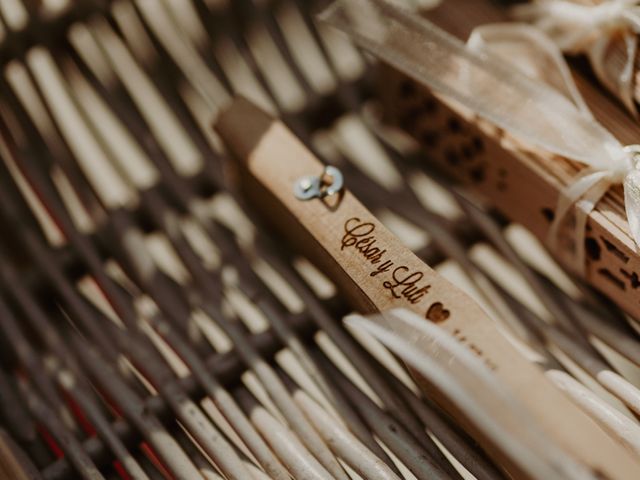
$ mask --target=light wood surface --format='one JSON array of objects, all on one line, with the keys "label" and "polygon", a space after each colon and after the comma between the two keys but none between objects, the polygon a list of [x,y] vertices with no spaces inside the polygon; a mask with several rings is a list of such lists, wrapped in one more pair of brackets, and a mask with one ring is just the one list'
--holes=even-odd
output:
[{"label": "light wood surface", "polygon": [[[640,463],[579,410],[530,363],[519,354],[498,331],[493,323],[474,301],[436,273],[405,247],[347,190],[340,199],[301,201],[294,196],[293,185],[301,177],[321,173],[324,167],[285,126],[241,98],[219,117],[216,128],[240,167],[236,170],[238,184],[246,197],[292,245],[323,269],[358,310],[364,313],[406,307],[439,324],[465,344],[507,385],[548,436],[587,465],[613,479],[636,478]],[[455,407],[432,391],[435,398],[453,414],[457,415]]]}]

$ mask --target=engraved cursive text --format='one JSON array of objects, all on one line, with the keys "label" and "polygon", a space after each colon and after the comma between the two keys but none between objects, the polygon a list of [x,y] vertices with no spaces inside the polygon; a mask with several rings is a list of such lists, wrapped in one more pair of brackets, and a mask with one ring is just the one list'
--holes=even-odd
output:
[{"label": "engraved cursive text", "polygon": [[410,272],[407,266],[399,266],[392,272],[392,281],[387,281],[383,282],[383,287],[389,290],[395,298],[399,298],[403,297],[412,304],[418,303],[428,292],[431,286],[428,284],[420,286],[420,282],[424,276],[424,272]]}]

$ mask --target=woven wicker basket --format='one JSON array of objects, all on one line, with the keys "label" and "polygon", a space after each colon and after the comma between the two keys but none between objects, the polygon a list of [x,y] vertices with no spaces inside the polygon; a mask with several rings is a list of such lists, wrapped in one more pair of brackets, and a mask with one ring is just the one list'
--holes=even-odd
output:
[{"label": "woven wicker basket", "polygon": [[146,0],[48,2],[35,0],[2,0],[0,8],[4,36],[0,50],[5,73],[0,88],[0,217],[4,224],[0,242],[0,479],[265,478],[419,478],[506,478],[506,473],[452,420],[418,390],[402,364],[372,340],[346,331],[340,319],[349,311],[336,288],[307,261],[284,248],[226,188],[221,145],[210,126],[215,113],[239,92],[276,114],[324,160],[340,166],[351,190],[424,260],[480,301],[497,318],[513,318],[501,326],[538,348],[536,360],[543,368],[564,370],[589,387],[602,402],[638,428],[631,410],[593,380],[602,369],[613,369],[638,386],[640,351],[632,320],[561,271],[525,230],[509,223],[494,210],[465,203],[445,178],[424,168],[417,148],[402,135],[381,125],[370,83],[371,61],[338,34],[314,23],[314,3],[301,0]]}]

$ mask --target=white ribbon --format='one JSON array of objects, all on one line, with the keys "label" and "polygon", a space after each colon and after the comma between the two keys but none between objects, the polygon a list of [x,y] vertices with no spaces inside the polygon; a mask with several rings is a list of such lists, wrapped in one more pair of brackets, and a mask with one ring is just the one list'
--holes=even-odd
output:
[{"label": "white ribbon", "polygon": [[[640,31],[640,2],[636,0],[606,0],[593,5],[586,5],[567,0],[536,0],[532,3],[514,7],[513,12],[517,19],[531,22],[548,34],[562,51],[573,54],[587,54],[597,75],[613,93],[618,95],[631,112],[637,113],[634,98],[634,77],[636,73],[635,63]],[[620,41],[624,42],[624,62],[610,61],[612,48]]]},{"label": "white ribbon", "polygon": [[[558,230],[572,206],[576,204],[575,239],[576,243],[575,256],[577,268],[582,269],[585,263],[584,249],[585,229],[588,216],[611,185],[624,184],[626,212],[632,237],[640,247],[640,171],[636,162],[639,149],[624,146],[607,130],[593,118],[573,81],[569,69],[556,45],[538,29],[522,24],[502,24],[479,27],[470,37],[470,45],[466,45],[427,20],[391,5],[384,0],[337,0],[321,14],[321,18],[350,35],[355,42],[398,70],[429,88],[458,102],[520,140],[524,146],[540,148],[549,152],[581,163],[588,167],[562,192],[550,232],[551,247],[556,243]],[[530,55],[544,58],[545,81],[540,80],[539,73],[530,70],[536,63]],[[513,55],[513,48],[517,47],[527,54]],[[549,71],[556,71],[556,78],[548,81]],[[530,60],[525,66],[521,62],[523,57]]]},{"label": "white ribbon", "polygon": [[394,309],[365,317],[358,315],[350,315],[343,320],[350,330],[370,335],[381,343],[419,374],[418,384],[422,385],[425,380],[447,398],[464,417],[482,431],[484,437],[517,465],[527,478],[561,479],[568,480],[596,480],[596,475],[589,467],[579,462],[543,433],[538,424],[525,407],[485,364],[458,340],[437,325],[408,310]]}]

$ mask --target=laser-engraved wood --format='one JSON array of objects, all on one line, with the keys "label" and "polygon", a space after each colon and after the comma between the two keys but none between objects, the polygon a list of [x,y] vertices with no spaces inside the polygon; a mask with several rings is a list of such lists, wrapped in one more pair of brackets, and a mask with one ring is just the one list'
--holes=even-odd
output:
[{"label": "laser-engraved wood", "polygon": [[[528,227],[541,241],[546,242],[560,192],[583,167],[576,163],[541,152],[532,153],[512,138],[452,102],[435,96],[426,88],[388,66],[382,66],[379,79],[379,93],[382,100],[387,121],[398,126],[419,142],[424,149],[426,162],[431,162],[482,194],[511,219]],[[587,261],[584,270],[585,279],[635,317],[640,317],[640,256],[630,234],[624,208],[622,188],[618,186],[608,192],[589,217],[586,240]],[[507,20],[505,12],[486,1],[461,0],[454,6],[448,1],[427,16],[436,23],[464,40],[476,25]],[[624,144],[640,143],[640,128],[618,104],[574,70],[578,86],[597,119]],[[554,255],[567,268],[578,271],[573,260],[574,236],[572,226],[567,222]]]},{"label": "laser-engraved wood", "polygon": [[[382,311],[399,307],[408,308],[438,323],[457,338],[464,337],[464,342],[509,388],[547,435],[580,460],[608,478],[623,479],[636,477],[640,464],[626,451],[603,432],[592,420],[579,410],[532,365],[511,346],[480,307],[465,294],[441,277],[405,247],[347,190],[339,197],[301,201],[294,195],[294,184],[301,177],[322,173],[324,167],[285,126],[245,100],[239,99],[221,115],[216,126],[232,155],[238,159],[237,180],[243,194],[293,245],[324,270],[356,308],[363,312]],[[432,394],[453,416],[461,417],[453,404],[433,390]],[[472,420],[464,419],[481,441],[483,434],[474,428]],[[514,478],[528,478],[516,470]]]}]

